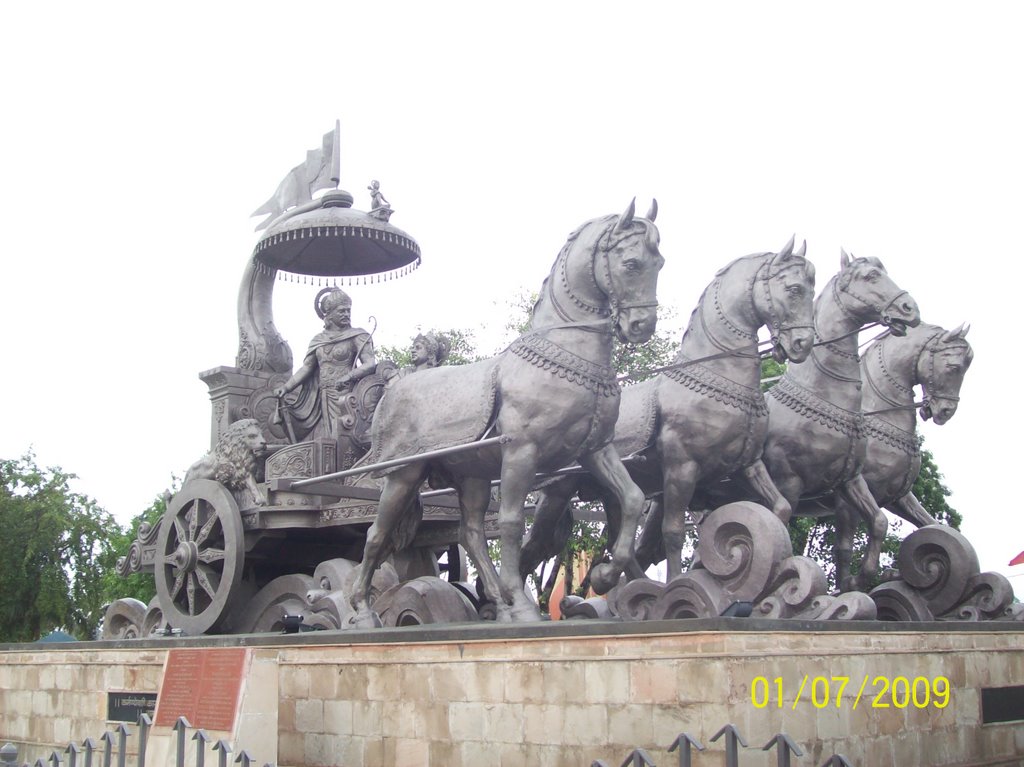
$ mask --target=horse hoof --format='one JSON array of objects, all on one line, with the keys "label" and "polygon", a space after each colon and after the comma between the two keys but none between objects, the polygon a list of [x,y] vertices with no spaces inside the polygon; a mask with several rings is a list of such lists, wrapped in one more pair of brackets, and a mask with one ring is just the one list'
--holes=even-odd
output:
[{"label": "horse hoof", "polygon": [[590,584],[592,588],[598,595],[602,595],[606,594],[619,583],[619,574],[610,563],[602,563],[597,565],[592,569],[590,577]]},{"label": "horse hoof", "polygon": [[377,613],[368,609],[363,609],[350,616],[344,626],[345,630],[360,629],[375,629],[384,627],[381,619]]},{"label": "horse hoof", "polygon": [[498,602],[496,609],[496,622],[501,623],[512,623],[514,620],[513,611],[513,607],[502,600]]}]

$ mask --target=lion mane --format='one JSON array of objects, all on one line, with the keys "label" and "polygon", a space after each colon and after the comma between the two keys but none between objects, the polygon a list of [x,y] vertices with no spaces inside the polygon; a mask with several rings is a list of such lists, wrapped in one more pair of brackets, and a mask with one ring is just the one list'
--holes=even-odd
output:
[{"label": "lion mane", "polygon": [[233,423],[223,432],[214,448],[190,467],[185,475],[184,484],[193,479],[208,479],[217,481],[236,493],[247,489],[253,494],[255,502],[259,505],[266,503],[266,499],[256,480],[256,474],[258,455],[267,446],[256,419],[242,419]]}]

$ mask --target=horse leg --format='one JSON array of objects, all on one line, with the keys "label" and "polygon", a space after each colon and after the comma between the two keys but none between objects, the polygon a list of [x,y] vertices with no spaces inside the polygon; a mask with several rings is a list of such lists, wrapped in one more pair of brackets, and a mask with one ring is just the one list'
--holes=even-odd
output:
[{"label": "horse leg", "polygon": [[682,573],[681,553],[686,537],[687,510],[694,491],[700,466],[694,461],[677,462],[667,457],[664,463],[664,483],[662,532],[667,566],[666,583]]},{"label": "horse leg", "polygon": [[851,570],[852,562],[853,545],[857,526],[855,515],[843,497],[837,497],[835,501],[835,512],[836,534],[834,550],[834,558],[836,570],[836,582],[841,592],[854,591],[856,587]]},{"label": "horse leg", "polygon": [[349,598],[355,613],[349,620],[347,628],[372,628],[381,626],[380,618],[370,608],[370,591],[373,574],[393,548],[393,533],[404,515],[408,512],[427,470],[421,465],[412,465],[400,469],[387,477],[380,499],[376,516],[368,531],[361,564]]},{"label": "horse leg", "polygon": [[637,545],[636,558],[640,567],[646,571],[650,566],[658,563],[666,558],[662,534],[663,512],[664,507],[660,498],[656,498],[649,501],[649,505]]},{"label": "horse leg", "polygon": [[460,543],[465,548],[479,575],[487,598],[497,604],[501,604],[500,584],[497,573],[488,551],[484,523],[485,513],[490,501],[490,481],[479,478],[462,478],[458,485],[461,514],[460,535]]},{"label": "horse leg", "polygon": [[614,543],[610,548],[613,562],[596,565],[591,572],[591,587],[599,594],[605,594],[617,584],[621,574],[628,569],[630,578],[644,577],[634,555],[635,537],[644,503],[644,494],[632,480],[614,448],[610,444],[605,447],[580,459],[581,465],[592,474],[596,481],[613,495],[621,509],[621,525]]},{"label": "horse leg", "polygon": [[868,542],[859,573],[851,582],[856,588],[863,591],[878,573],[881,546],[888,529],[888,521],[871,494],[862,475],[858,474],[840,485],[839,491],[844,500],[847,500],[866,522],[868,527]]},{"label": "horse leg", "polygon": [[782,522],[787,525],[792,515],[793,508],[789,501],[785,498],[773,481],[762,460],[760,458],[742,470],[743,475],[752,488],[765,502]]},{"label": "horse leg", "polygon": [[937,520],[926,509],[911,491],[884,507],[893,513],[920,528],[929,525],[938,524]]},{"label": "horse leg", "polygon": [[571,517],[569,503],[577,488],[577,481],[572,478],[564,478],[546,486],[540,494],[535,510],[533,522],[527,534],[522,547],[520,567],[520,576],[525,580],[541,563],[558,555],[564,548],[571,530],[571,522],[567,524],[566,516]]},{"label": "horse leg", "polygon": [[498,520],[501,540],[500,597],[497,602],[498,620],[502,622],[517,621],[539,621],[541,617],[538,605],[526,596],[524,580],[521,575],[521,554],[525,533],[525,518],[524,501],[534,482],[537,468],[537,448],[531,443],[518,444],[514,441],[503,449],[501,472],[501,500]]}]

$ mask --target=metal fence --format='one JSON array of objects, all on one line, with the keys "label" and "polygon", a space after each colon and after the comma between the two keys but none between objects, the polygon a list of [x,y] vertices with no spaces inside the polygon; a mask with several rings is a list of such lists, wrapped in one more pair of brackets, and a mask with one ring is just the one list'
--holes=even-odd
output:
[{"label": "metal fence", "polygon": [[[728,723],[712,737],[710,743],[722,739],[725,749],[726,767],[740,767],[740,749],[749,747],[734,725]],[[773,748],[777,749],[777,767],[791,767],[794,757],[803,756],[803,752],[797,744],[784,733],[779,733],[774,736],[760,749],[767,752]],[[691,767],[691,756],[693,749],[702,752],[706,750],[698,739],[687,733],[680,733],[668,748],[669,753],[678,752],[678,767]],[[635,748],[622,763],[620,767],[657,767],[649,753],[642,748]],[[819,767],[854,767],[843,754],[833,754]],[[590,767],[609,767],[608,763],[602,760],[595,760]]]},{"label": "metal fence", "polygon": [[[95,758],[102,767],[113,767],[116,758],[116,767],[128,767],[128,742],[130,737],[138,737],[137,752],[133,767],[145,767],[147,746],[153,721],[148,714],[141,714],[135,734],[124,722],[111,731],[105,731],[98,741],[88,738],[80,742],[70,742],[63,751],[53,750],[47,759],[38,759],[32,764],[18,760],[18,748],[9,742],[0,748],[0,767],[80,767],[93,767]],[[232,758],[232,749],[228,741],[221,739],[211,744],[211,739],[203,729],[196,729],[191,739],[195,743],[190,747],[187,731],[193,728],[184,716],[178,718],[173,728],[174,733],[175,767],[185,767],[188,752],[193,751],[195,767],[204,767],[208,752],[216,761],[217,767],[226,767],[231,762],[238,763],[243,767],[253,767],[257,763],[247,751],[241,750]],[[274,763],[264,763],[262,767],[275,767]]]}]

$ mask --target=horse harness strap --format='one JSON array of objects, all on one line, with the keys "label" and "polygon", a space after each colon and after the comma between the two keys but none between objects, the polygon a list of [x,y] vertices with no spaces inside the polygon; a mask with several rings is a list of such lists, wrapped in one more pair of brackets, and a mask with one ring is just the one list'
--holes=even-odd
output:
[{"label": "horse harness strap", "polygon": [[866,437],[865,419],[862,413],[847,410],[827,401],[814,392],[799,385],[785,376],[767,393],[780,403],[802,417],[820,424],[849,438],[842,471],[825,491],[833,490],[837,486],[853,477],[858,443]]},{"label": "horse harness strap", "polygon": [[665,377],[697,393],[711,397],[717,401],[738,409],[751,416],[758,417],[767,417],[768,411],[762,394],[759,389],[745,386],[720,375],[700,364],[681,358],[680,362],[686,365],[686,368],[679,367],[665,372]]},{"label": "horse harness strap", "polygon": [[619,389],[614,368],[599,365],[587,360],[543,337],[528,334],[521,337],[511,344],[509,351],[534,366],[546,370],[560,378],[579,385],[603,397],[619,396]]}]

